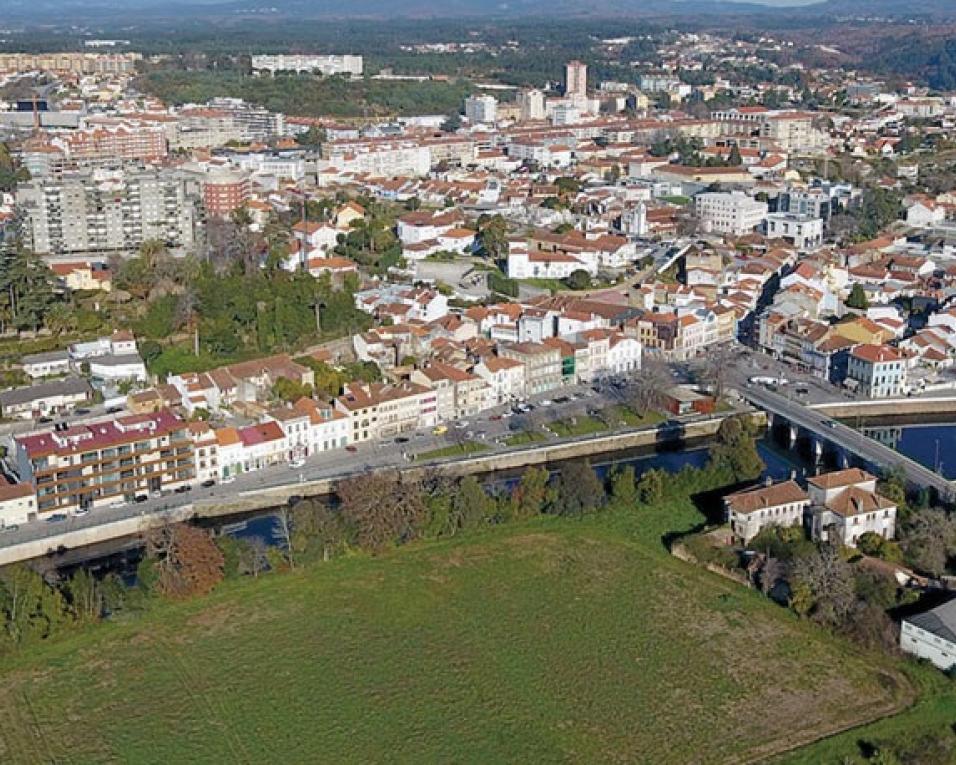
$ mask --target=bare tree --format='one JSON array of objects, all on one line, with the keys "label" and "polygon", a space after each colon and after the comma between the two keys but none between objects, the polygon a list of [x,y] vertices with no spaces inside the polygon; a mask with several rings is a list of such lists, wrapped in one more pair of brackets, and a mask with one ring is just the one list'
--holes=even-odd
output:
[{"label": "bare tree", "polygon": [[728,344],[722,344],[708,349],[701,374],[701,379],[711,390],[715,398],[719,399],[723,396],[735,356],[732,346]]},{"label": "bare tree", "polygon": [[243,546],[240,552],[239,563],[239,569],[241,574],[251,575],[256,578],[267,569],[268,561],[268,545],[262,537],[256,536],[249,539],[247,544]]},{"label": "bare tree", "polygon": [[285,558],[291,570],[295,570],[295,552],[293,544],[293,524],[288,507],[282,507],[276,514],[276,532],[282,543]]},{"label": "bare tree", "polygon": [[660,360],[652,356],[645,358],[640,373],[635,377],[630,392],[629,403],[642,417],[651,409],[659,408],[662,404],[664,395],[673,384],[667,366]]},{"label": "bare tree", "polygon": [[157,561],[158,580],[157,585],[161,593],[170,597],[181,598],[208,593],[223,578],[224,558],[208,531],[185,523],[173,524],[166,523],[149,531],[146,536],[147,555]]},{"label": "bare tree", "polygon": [[791,605],[798,612],[828,626],[837,627],[844,625],[856,602],[853,572],[849,563],[842,558],[837,546],[825,545],[812,554],[800,558],[794,563],[792,581],[794,593]]}]

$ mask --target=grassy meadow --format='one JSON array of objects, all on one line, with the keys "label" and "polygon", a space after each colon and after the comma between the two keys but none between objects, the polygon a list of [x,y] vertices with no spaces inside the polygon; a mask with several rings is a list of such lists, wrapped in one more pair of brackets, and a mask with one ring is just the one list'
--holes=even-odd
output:
[{"label": "grassy meadow", "polygon": [[790,615],[758,594],[668,556],[659,539],[666,530],[689,528],[700,519],[689,500],[650,510],[602,513],[582,520],[546,518],[436,543],[416,544],[376,558],[356,555],[278,575],[227,582],[206,599],[161,605],[130,621],[105,624],[6,659],[0,673],[0,759],[3,763],[61,763],[570,762],[739,763],[757,760],[839,728],[875,718],[911,701],[912,687],[895,662],[863,652]]}]

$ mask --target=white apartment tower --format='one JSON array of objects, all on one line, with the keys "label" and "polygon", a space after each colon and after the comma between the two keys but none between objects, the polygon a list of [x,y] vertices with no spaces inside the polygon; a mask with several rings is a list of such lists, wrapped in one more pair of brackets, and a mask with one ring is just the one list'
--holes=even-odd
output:
[{"label": "white apartment tower", "polygon": [[565,69],[565,96],[573,96],[586,97],[587,91],[587,67],[585,63],[577,60],[567,62]]},{"label": "white apartment tower", "polygon": [[494,124],[497,118],[497,102],[494,97],[485,95],[472,95],[465,99],[465,115],[471,124]]},{"label": "white apartment tower", "polygon": [[543,120],[546,118],[546,109],[544,93],[537,89],[531,89],[522,92],[518,98],[518,102],[520,109],[520,117],[522,121]]}]

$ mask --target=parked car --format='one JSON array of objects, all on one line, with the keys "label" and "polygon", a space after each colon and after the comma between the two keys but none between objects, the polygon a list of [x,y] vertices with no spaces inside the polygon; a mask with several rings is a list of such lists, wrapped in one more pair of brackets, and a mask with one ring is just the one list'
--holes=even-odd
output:
[{"label": "parked car", "polygon": [[77,415],[87,415],[91,413],[91,410],[87,408],[79,408],[74,410],[74,414]]},{"label": "parked car", "polygon": [[203,488],[210,488],[216,485],[216,481],[213,479],[207,479],[202,481],[200,485]]},{"label": "parked car", "polygon": [[289,467],[292,469],[297,469],[302,468],[305,464],[305,460],[300,458],[301,459],[296,459],[289,462]]},{"label": "parked car", "polygon": [[401,444],[409,442],[409,438],[403,436],[399,436],[394,439],[395,444]]},{"label": "parked car", "polygon": [[90,511],[89,507],[80,507],[73,512],[74,516],[83,516],[89,513]]},{"label": "parked car", "polygon": [[9,524],[7,525],[0,526],[0,533],[14,532],[18,530],[19,526],[16,524]]},{"label": "parked car", "polygon": [[357,452],[357,447],[354,445],[348,445],[345,447],[347,451],[352,453]]},{"label": "parked car", "polygon": [[176,488],[173,492],[180,494],[185,493],[191,491],[192,486],[188,485],[182,485]]},{"label": "parked car", "polygon": [[54,523],[64,521],[67,519],[67,515],[64,513],[55,513],[48,516],[45,520],[49,523]]},{"label": "parked car", "polygon": [[144,494],[139,494],[134,497],[134,501],[137,503],[142,503],[146,502],[149,498],[148,495]]}]

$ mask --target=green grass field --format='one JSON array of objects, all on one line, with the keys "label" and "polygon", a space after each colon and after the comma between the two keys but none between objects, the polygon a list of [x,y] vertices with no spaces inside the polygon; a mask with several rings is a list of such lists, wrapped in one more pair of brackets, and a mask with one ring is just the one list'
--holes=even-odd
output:
[{"label": "green grass field", "polygon": [[742,763],[888,711],[909,695],[909,687],[894,663],[841,642],[746,589],[669,556],[659,542],[663,531],[693,526],[700,518],[688,501],[651,511],[609,512],[581,520],[547,518],[438,543],[418,544],[375,558],[357,555],[289,573],[226,583],[208,599],[161,605],[129,623],[106,624],[7,660],[0,675],[0,762],[57,763],[568,762]]},{"label": "green grass field", "polygon": [[547,440],[547,435],[543,432],[535,430],[536,431],[524,431],[515,433],[503,439],[503,443],[507,446],[520,446],[543,442]]},{"label": "green grass field", "polygon": [[415,460],[420,461],[424,461],[443,458],[464,456],[483,451],[488,449],[487,445],[473,441],[464,441],[464,442],[421,453],[415,456]]}]

